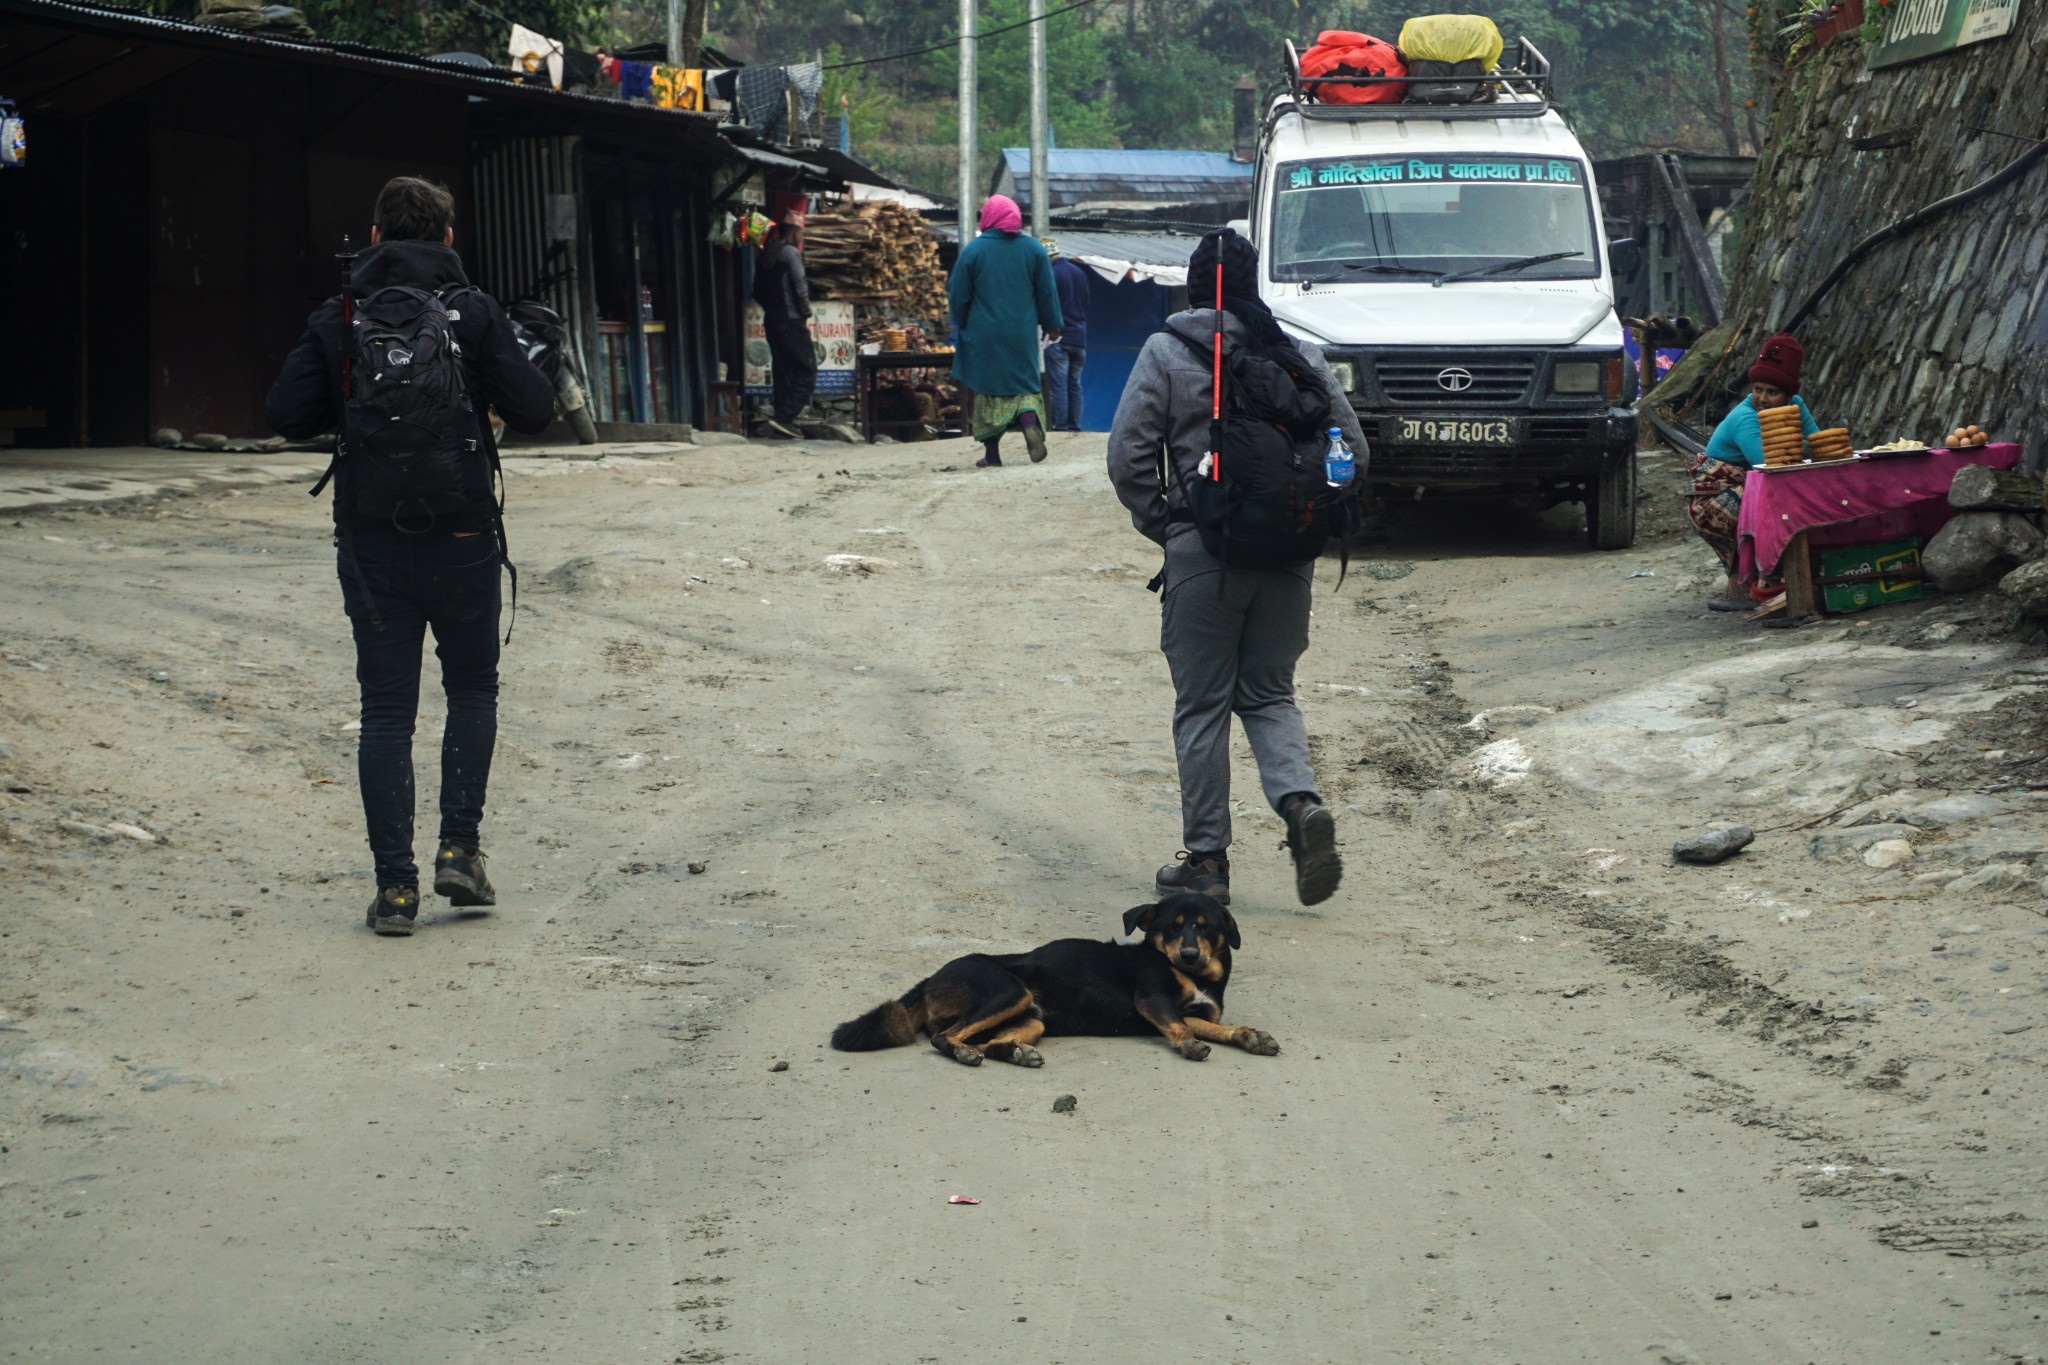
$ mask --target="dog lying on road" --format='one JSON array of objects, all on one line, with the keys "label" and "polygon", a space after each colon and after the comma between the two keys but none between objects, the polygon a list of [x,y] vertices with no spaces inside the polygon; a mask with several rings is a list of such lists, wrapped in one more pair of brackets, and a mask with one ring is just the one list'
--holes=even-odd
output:
[{"label": "dog lying on road", "polygon": [[1143,928],[1147,937],[1134,945],[1079,939],[1058,940],[1022,954],[964,956],[947,964],[902,996],[836,1028],[830,1041],[837,1051],[862,1051],[909,1045],[923,1031],[938,1051],[965,1065],[979,1065],[985,1057],[1030,1068],[1044,1064],[1036,1044],[1043,1035],[1115,1036],[1160,1034],[1185,1059],[1200,1061],[1208,1056],[1211,1043],[1231,1044],[1258,1055],[1277,1055],[1278,1043],[1261,1030],[1219,1024],[1231,966],[1231,950],[1241,946],[1240,932],[1228,910],[1207,895],[1177,894],[1124,913],[1125,933]]}]

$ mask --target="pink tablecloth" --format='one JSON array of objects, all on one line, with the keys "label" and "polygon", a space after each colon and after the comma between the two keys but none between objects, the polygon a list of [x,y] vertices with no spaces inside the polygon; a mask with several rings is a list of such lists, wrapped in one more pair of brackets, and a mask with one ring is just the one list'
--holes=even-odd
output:
[{"label": "pink tablecloth", "polygon": [[1747,583],[1776,573],[1785,546],[1797,533],[1808,532],[1811,546],[1858,545],[1934,534],[1954,513],[1946,498],[1954,473],[1967,464],[2009,469],[2018,463],[2022,447],[2011,443],[1993,443],[1967,450],[1933,450],[1924,455],[1876,459],[1767,472],[1754,468],[1747,475],[1738,525],[1741,578]]}]

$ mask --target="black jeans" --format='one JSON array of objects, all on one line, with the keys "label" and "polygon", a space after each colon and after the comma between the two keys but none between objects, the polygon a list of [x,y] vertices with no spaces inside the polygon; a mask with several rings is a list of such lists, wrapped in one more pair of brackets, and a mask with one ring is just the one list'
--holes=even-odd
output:
[{"label": "black jeans", "polygon": [[816,350],[805,319],[769,319],[764,327],[771,354],[772,411],[775,419],[785,424],[794,423],[811,401],[817,378]]},{"label": "black jeans", "polygon": [[499,660],[500,554],[492,532],[463,537],[440,531],[409,536],[386,526],[352,530],[337,559],[344,603],[354,633],[361,698],[361,725],[358,754],[359,781],[378,887],[418,884],[413,841],[415,791],[412,758],[425,632],[432,628],[448,711],[441,752],[440,841],[476,849],[495,741]]}]

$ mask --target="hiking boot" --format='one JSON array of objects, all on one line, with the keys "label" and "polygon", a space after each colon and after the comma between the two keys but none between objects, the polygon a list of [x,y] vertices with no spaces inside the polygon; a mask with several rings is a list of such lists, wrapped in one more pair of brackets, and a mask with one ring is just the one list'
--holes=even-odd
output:
[{"label": "hiking boot", "polygon": [[495,893],[485,871],[486,858],[480,850],[465,850],[455,844],[443,844],[435,857],[434,892],[445,897],[456,907],[486,907],[495,905]]},{"label": "hiking boot", "polygon": [[1198,854],[1182,851],[1176,855],[1176,862],[1160,868],[1155,878],[1156,889],[1162,895],[1180,892],[1208,895],[1224,905],[1230,904],[1228,858],[1221,854]]},{"label": "hiking boot", "polygon": [[1318,905],[1333,895],[1341,880],[1342,864],[1335,843],[1334,816],[1318,801],[1306,795],[1293,798],[1282,812],[1287,825],[1286,845],[1294,859],[1298,897],[1303,905]]},{"label": "hiking boot", "polygon": [[414,931],[419,904],[419,892],[415,885],[380,887],[368,910],[367,922],[376,934],[383,936],[410,936]]},{"label": "hiking boot", "polygon": [[1019,424],[1032,464],[1041,462],[1047,458],[1047,446],[1045,434],[1041,425],[1036,420]]}]

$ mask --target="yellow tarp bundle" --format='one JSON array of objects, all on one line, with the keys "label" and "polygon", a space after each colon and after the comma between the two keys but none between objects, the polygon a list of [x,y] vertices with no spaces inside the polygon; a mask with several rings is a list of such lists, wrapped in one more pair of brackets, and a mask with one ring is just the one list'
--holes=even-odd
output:
[{"label": "yellow tarp bundle", "polygon": [[1490,73],[1496,68],[1505,46],[1496,24],[1485,16],[1466,14],[1439,14],[1412,18],[1406,21],[1400,32],[1397,45],[1404,59],[1454,63],[1476,60],[1483,62],[1483,71]]}]

